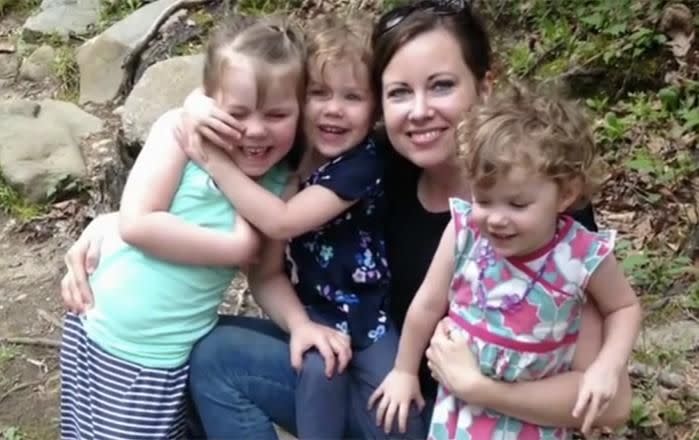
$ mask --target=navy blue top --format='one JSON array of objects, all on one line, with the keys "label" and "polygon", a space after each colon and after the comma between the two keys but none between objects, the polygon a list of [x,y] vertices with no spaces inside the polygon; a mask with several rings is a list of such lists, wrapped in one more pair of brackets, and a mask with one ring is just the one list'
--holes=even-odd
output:
[{"label": "navy blue top", "polygon": [[330,190],[343,200],[358,201],[337,217],[321,227],[290,240],[286,255],[286,267],[296,291],[302,302],[325,322],[350,335],[353,348],[364,348],[382,336],[386,332],[387,318],[385,311],[390,279],[386,254],[384,236],[385,201],[383,175],[385,167],[383,150],[370,138],[363,143],[320,167],[301,185],[301,190],[311,185],[320,185]]}]

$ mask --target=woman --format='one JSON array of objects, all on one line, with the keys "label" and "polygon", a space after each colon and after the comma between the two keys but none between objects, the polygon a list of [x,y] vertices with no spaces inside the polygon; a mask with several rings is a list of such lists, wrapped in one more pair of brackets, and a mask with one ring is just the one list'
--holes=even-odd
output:
[{"label": "woman", "polygon": [[[392,279],[392,317],[400,329],[410,302],[424,276],[449,217],[448,198],[452,196],[469,197],[464,193],[465,183],[450,162],[456,150],[454,131],[461,115],[491,91],[490,48],[486,31],[468,7],[455,7],[452,2],[425,1],[393,9],[382,16],[374,32],[375,74],[384,117],[387,148],[396,150],[386,175],[386,190],[389,203],[387,226],[387,247]],[[311,323],[292,291],[277,249],[267,249],[261,257],[261,263],[249,278],[254,296],[273,321],[228,316],[194,348],[191,358],[191,393],[209,438],[276,438],[273,422],[294,433],[294,390],[297,375],[291,364],[298,365],[303,350],[315,346],[325,358],[327,375],[346,366],[349,354],[347,342],[340,333]],[[465,345],[438,328],[427,353],[430,369],[423,365],[422,380],[426,396],[433,396],[436,388],[433,376],[463,399],[536,424],[581,427],[584,419],[571,415],[582,373],[598,353],[602,334],[599,313],[592,305],[586,307],[574,371],[540,381],[510,384],[492,381],[481,375]],[[66,256],[69,272],[63,282],[64,297],[77,298],[89,295],[85,281],[85,266],[93,264],[99,224],[87,230]],[[630,384],[625,376],[620,392],[596,421],[599,426],[616,426],[624,423],[630,408]],[[368,395],[364,386],[358,386],[352,401],[354,411],[349,416],[350,435],[355,437],[366,417]],[[595,228],[590,209],[575,216],[588,227]],[[590,407],[583,424],[587,431],[598,411]],[[424,410],[422,415],[429,418],[430,410]]]}]

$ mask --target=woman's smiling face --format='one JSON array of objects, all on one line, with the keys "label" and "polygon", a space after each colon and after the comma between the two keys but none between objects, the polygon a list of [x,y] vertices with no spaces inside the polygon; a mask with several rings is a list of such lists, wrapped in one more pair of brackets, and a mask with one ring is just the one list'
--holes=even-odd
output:
[{"label": "woman's smiling face", "polygon": [[489,81],[478,81],[463,59],[461,47],[453,35],[443,28],[437,28],[417,36],[398,49],[384,70],[381,78],[383,114],[387,132],[393,147],[403,156],[421,168],[428,168],[442,165],[451,160],[456,152],[456,129],[463,115],[490,89],[482,85]]}]

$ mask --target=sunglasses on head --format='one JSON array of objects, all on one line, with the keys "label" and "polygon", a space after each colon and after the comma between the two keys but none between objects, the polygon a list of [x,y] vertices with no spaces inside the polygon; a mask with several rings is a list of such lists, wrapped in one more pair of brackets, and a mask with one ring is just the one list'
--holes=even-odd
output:
[{"label": "sunglasses on head", "polygon": [[463,11],[466,7],[466,0],[421,0],[411,4],[397,7],[394,10],[382,17],[377,26],[378,30],[377,35],[381,35],[391,30],[404,20],[405,18],[418,11],[430,13],[440,16],[447,16],[456,15]]}]

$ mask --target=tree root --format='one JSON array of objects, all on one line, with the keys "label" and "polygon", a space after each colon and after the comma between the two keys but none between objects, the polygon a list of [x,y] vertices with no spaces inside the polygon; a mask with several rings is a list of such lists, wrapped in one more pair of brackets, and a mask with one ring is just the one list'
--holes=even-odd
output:
[{"label": "tree root", "polygon": [[48,338],[38,337],[0,337],[0,343],[14,344],[19,345],[25,345],[42,346],[56,348],[60,348],[61,342],[58,340]]},{"label": "tree root", "polygon": [[124,72],[124,77],[120,86],[119,91],[120,95],[126,96],[130,90],[133,84],[135,73],[140,62],[141,55],[158,33],[159,29],[168,18],[181,9],[202,5],[218,0],[178,0],[167,8],[161,12],[149,29],[135,45],[133,49],[129,52],[122,63],[122,68]]},{"label": "tree root", "polygon": [[21,383],[16,385],[6,392],[0,396],[0,404],[11,395],[16,392],[23,390],[23,389],[39,385],[44,381],[39,380],[37,381]]}]

